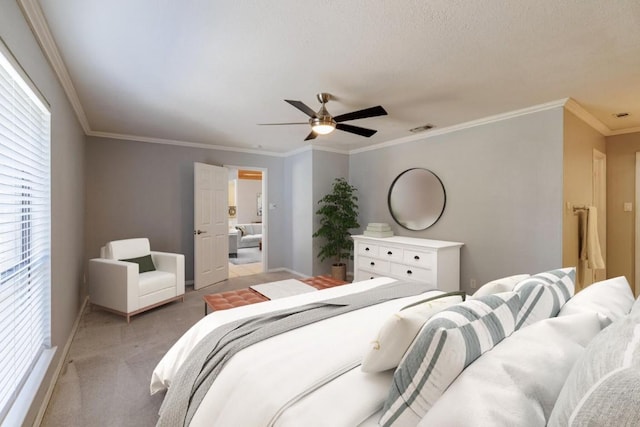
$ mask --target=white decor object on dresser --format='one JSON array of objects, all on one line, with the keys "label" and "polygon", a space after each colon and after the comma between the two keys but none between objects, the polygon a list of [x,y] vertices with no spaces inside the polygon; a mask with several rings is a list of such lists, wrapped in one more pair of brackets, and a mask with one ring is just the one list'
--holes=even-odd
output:
[{"label": "white decor object on dresser", "polygon": [[442,291],[460,291],[460,248],[464,243],[398,236],[383,238],[378,238],[361,235],[352,236],[354,243],[354,282],[385,276],[398,279],[424,282],[432,284]]}]

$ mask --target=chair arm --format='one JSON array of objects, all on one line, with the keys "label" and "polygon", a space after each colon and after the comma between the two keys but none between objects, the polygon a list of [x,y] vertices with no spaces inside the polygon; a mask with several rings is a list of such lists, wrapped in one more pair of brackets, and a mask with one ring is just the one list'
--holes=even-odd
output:
[{"label": "chair arm", "polygon": [[184,255],[182,254],[169,253],[163,252],[151,251],[152,259],[157,270],[174,273],[177,281],[176,286],[176,295],[183,295],[185,292],[185,268]]},{"label": "chair arm", "polygon": [[89,298],[92,303],[125,313],[129,313],[139,309],[139,291],[138,280],[139,276],[138,269],[138,264],[134,263],[107,259],[97,258],[89,260]]}]

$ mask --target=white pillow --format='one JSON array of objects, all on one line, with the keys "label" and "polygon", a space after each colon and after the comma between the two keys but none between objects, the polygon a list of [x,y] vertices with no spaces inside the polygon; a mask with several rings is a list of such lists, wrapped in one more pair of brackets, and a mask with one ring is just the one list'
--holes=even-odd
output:
[{"label": "white pillow", "polygon": [[529,277],[529,274],[520,274],[497,279],[489,282],[483,285],[473,294],[472,298],[476,298],[487,295],[512,291],[516,284],[521,281]]},{"label": "white pillow", "polygon": [[417,426],[429,426],[466,427],[470,425],[500,427],[523,426],[545,426],[564,383],[575,362],[584,353],[584,349],[594,336],[600,332],[600,316],[596,313],[584,313],[566,317],[545,319],[515,332],[491,350],[480,357],[463,371],[434,405]]},{"label": "white pillow", "polygon": [[402,310],[392,315],[382,326],[375,340],[371,342],[369,347],[363,359],[361,368],[363,372],[374,373],[396,368],[405,353],[424,324],[435,314],[448,307],[461,302],[461,296],[451,296],[419,304]]},{"label": "white pillow", "polygon": [[470,300],[448,308],[433,316],[424,326],[405,355],[394,373],[393,382],[383,409],[383,414],[380,420],[380,426],[414,427],[461,372],[479,356],[490,350],[502,340],[513,333],[515,327],[516,315],[520,307],[519,295],[513,291]]},{"label": "white pillow", "polygon": [[624,276],[621,276],[592,284],[575,294],[561,309],[558,316],[562,316],[585,312],[593,312],[600,313],[608,317],[612,322],[629,313],[634,303],[634,297],[628,282]]}]

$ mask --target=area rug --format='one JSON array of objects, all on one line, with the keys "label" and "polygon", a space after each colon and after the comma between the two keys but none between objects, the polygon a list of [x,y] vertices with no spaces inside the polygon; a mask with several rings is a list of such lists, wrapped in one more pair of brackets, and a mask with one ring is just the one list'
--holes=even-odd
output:
[{"label": "area rug", "polygon": [[229,256],[229,262],[235,265],[254,263],[261,262],[262,260],[262,253],[257,246],[253,248],[239,248],[237,253],[237,257],[233,258]]},{"label": "area rug", "polygon": [[317,291],[317,289],[300,281],[293,279],[289,279],[250,286],[250,288],[263,295],[271,300],[311,292]]}]

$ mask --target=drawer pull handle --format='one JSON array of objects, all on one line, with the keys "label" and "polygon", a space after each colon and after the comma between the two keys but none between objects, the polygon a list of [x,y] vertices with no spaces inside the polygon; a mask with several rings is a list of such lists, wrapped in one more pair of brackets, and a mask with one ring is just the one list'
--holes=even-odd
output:
[{"label": "drawer pull handle", "polygon": [[414,258],[414,260],[418,260],[421,258],[417,255],[415,255]]},{"label": "drawer pull handle", "polygon": [[371,267],[372,266],[375,266],[375,262],[371,261],[373,262],[370,262]]},{"label": "drawer pull handle", "polygon": [[411,270],[407,270],[406,274],[407,272],[407,275],[412,275],[412,271]]},{"label": "drawer pull handle", "polygon": [[393,254],[392,251],[388,251],[387,254],[388,255],[392,255]]},{"label": "drawer pull handle", "polygon": [[370,251],[370,249],[371,248],[367,247],[366,246],[365,251]]}]

